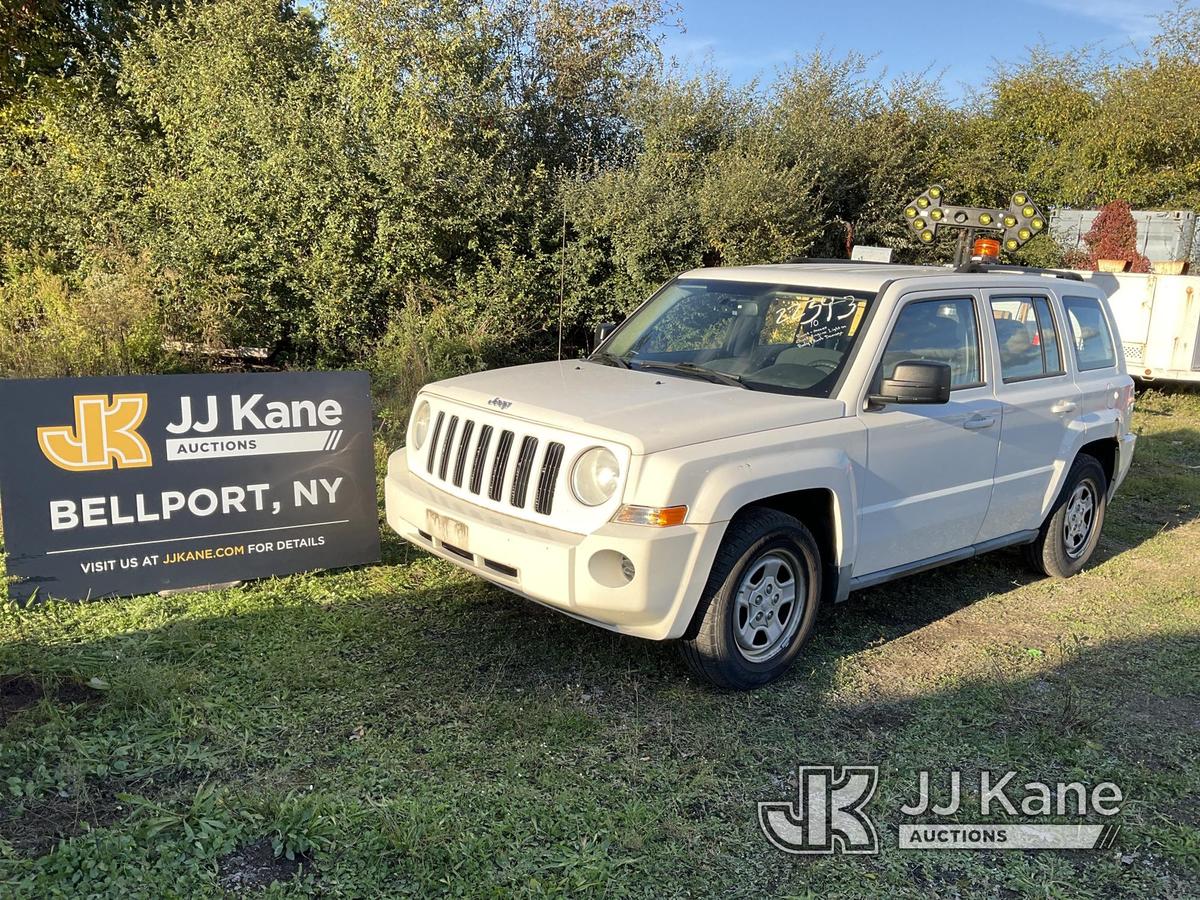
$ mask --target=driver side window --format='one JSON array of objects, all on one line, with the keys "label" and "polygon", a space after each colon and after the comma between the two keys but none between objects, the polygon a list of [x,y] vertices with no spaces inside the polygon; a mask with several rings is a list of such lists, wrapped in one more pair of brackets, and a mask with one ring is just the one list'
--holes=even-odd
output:
[{"label": "driver side window", "polygon": [[902,311],[885,348],[880,371],[880,378],[891,378],[897,363],[908,360],[928,360],[948,363],[951,368],[951,388],[978,386],[983,383],[979,349],[979,335],[974,301],[969,298],[923,300],[909,303]]}]

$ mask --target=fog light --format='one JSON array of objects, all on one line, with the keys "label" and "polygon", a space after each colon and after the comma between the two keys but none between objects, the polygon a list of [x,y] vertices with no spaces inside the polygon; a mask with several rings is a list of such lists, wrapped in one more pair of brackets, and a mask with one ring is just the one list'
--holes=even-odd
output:
[{"label": "fog light", "polygon": [[615,589],[621,588],[631,583],[636,573],[634,565],[631,559],[616,550],[606,549],[593,554],[588,563],[588,569],[591,576],[596,582],[606,588]]},{"label": "fog light", "polygon": [[627,504],[620,506],[612,521],[624,524],[644,525],[655,527],[667,527],[683,524],[688,510],[687,506],[676,506],[664,508],[637,506]]}]

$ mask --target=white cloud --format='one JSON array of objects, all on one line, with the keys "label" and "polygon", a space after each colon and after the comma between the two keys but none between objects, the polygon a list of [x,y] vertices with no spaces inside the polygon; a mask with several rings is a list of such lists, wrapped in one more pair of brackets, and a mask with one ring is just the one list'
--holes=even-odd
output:
[{"label": "white cloud", "polygon": [[1032,0],[1036,4],[1062,13],[1075,15],[1111,25],[1116,35],[1143,41],[1157,33],[1157,16],[1169,8],[1171,4],[1164,2],[1148,2],[1144,0]]},{"label": "white cloud", "polygon": [[722,71],[743,74],[762,74],[775,66],[791,59],[792,51],[784,49],[765,50],[751,54],[734,52],[722,48],[720,41],[716,38],[683,34],[679,36],[670,36],[662,41],[660,48],[665,58],[675,60],[686,67],[707,63]]}]

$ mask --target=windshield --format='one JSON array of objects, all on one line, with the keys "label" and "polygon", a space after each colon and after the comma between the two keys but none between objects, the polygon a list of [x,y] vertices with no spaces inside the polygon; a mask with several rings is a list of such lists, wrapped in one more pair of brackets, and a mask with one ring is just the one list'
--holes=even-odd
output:
[{"label": "windshield", "polygon": [[680,377],[700,377],[753,389],[828,398],[854,346],[866,308],[873,296],[846,291],[773,284],[700,279],[679,279],[667,285],[619,328],[595,358]]}]

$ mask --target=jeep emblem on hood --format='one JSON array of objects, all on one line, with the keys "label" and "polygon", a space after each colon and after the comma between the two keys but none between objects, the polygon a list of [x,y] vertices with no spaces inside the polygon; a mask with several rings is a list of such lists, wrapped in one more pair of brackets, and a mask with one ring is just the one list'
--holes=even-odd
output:
[{"label": "jeep emblem on hood", "polygon": [[511,401],[505,400],[499,397],[495,397],[488,401],[489,405],[496,407],[502,410],[507,410],[512,405]]}]

